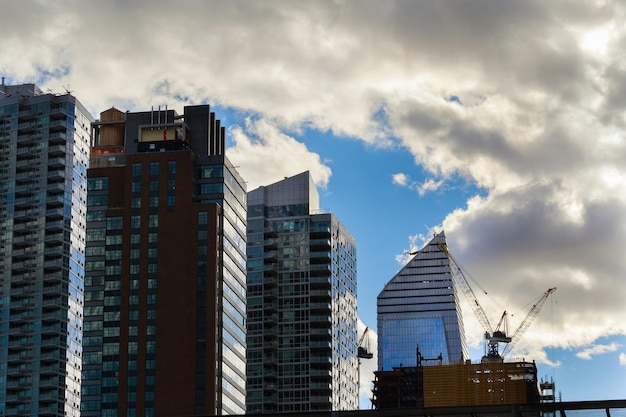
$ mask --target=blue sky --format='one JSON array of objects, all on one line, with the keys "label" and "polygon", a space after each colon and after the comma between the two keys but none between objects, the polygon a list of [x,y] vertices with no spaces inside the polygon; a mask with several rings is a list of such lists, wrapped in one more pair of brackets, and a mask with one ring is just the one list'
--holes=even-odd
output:
[{"label": "blue sky", "polygon": [[[560,0],[555,2],[490,0],[421,2],[362,0],[260,1],[164,1],[105,2],[74,0],[47,2],[25,0],[3,4],[3,24],[0,30],[0,73],[9,83],[38,82],[44,91],[63,92],[68,87],[94,115],[112,106],[125,110],[144,110],[161,105],[181,111],[184,104],[211,103],[228,128],[230,147],[227,152],[252,189],[309,169],[318,186],[322,207],[335,213],[358,240],[359,310],[364,324],[376,329],[376,295],[401,266],[403,252],[417,248],[436,231],[444,229],[452,254],[490,294],[480,301],[491,320],[498,320],[503,308],[515,313],[510,323],[515,328],[526,304],[554,285],[558,288],[517,347],[517,354],[537,361],[541,375],[553,376],[565,400],[626,398],[626,382],[626,259],[622,253],[626,238],[626,60],[625,5],[620,2]],[[468,340],[481,356],[480,326],[467,308],[463,309]]]}]

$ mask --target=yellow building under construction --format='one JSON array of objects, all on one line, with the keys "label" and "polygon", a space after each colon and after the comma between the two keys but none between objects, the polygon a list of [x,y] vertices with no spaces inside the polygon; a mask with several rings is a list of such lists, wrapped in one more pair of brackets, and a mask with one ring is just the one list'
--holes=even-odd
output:
[{"label": "yellow building under construction", "polygon": [[534,362],[507,362],[495,360],[476,363],[439,364],[424,366],[395,368],[390,371],[376,371],[375,376],[372,402],[375,409],[414,407],[445,407],[508,404],[530,404],[539,403],[539,392],[537,386],[537,370]]}]

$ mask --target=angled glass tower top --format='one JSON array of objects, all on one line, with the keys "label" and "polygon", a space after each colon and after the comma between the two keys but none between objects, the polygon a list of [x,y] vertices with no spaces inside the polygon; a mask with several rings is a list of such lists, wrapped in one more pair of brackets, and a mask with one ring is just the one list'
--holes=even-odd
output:
[{"label": "angled glass tower top", "polygon": [[[443,363],[457,362],[467,358],[467,354],[461,313],[456,290],[452,279],[448,258],[441,245],[446,245],[444,232],[440,232],[408,262],[387,284],[377,297],[378,343],[378,370],[389,370],[401,366],[416,366],[418,348],[423,358],[430,359],[441,357]],[[422,364],[435,363],[427,361]]]}]

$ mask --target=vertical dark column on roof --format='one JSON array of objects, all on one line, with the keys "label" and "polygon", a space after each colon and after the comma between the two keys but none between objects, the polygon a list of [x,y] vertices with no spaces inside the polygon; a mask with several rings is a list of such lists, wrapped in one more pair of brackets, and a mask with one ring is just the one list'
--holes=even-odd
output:
[{"label": "vertical dark column on roof", "polygon": [[222,154],[225,152],[225,145],[226,131],[225,127],[220,127],[220,137],[219,144],[220,150],[219,148],[219,153]]},{"label": "vertical dark column on roof", "polygon": [[201,105],[199,106],[185,106],[184,111],[184,116],[185,122],[189,129],[189,147],[198,155],[210,155],[210,145],[213,141],[211,135],[212,129],[212,125],[211,121],[214,120],[214,114],[210,112],[210,105]]},{"label": "vertical dark column on roof", "polygon": [[[214,144],[216,140],[216,120],[215,113],[211,111],[210,117],[209,138],[209,142],[210,144]],[[211,147],[210,148],[209,154],[214,155],[216,154],[214,149],[215,148]]]}]

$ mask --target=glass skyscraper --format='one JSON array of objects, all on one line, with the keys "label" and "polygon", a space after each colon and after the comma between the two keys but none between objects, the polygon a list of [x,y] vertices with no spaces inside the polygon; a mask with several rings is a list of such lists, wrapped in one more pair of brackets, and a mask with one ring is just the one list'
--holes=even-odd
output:
[{"label": "glass skyscraper", "polygon": [[245,413],[246,311],[246,185],[225,155],[225,131],[208,106],[186,106],[182,115],[170,110],[124,113],[112,108],[102,113],[100,120],[93,124],[93,150],[88,177],[86,274],[82,416],[123,416],[224,415]]},{"label": "glass skyscraper", "polygon": [[70,95],[43,94],[34,84],[6,86],[3,78],[0,87],[0,416],[79,416],[82,355],[82,329],[85,251],[85,225],[87,182],[86,174],[89,160],[89,129],[92,118],[76,98]]},{"label": "glass skyscraper", "polygon": [[377,297],[378,343],[378,370],[385,371],[401,366],[417,366],[417,347],[424,359],[434,359],[440,356],[443,363],[452,363],[461,361],[468,357],[461,312],[456,288],[452,278],[448,257],[440,245],[446,244],[444,231],[434,236],[428,244],[414,255],[409,261],[385,286]]},{"label": "glass skyscraper", "polygon": [[301,412],[318,411],[353,410],[358,408],[357,309],[356,272],[356,244],[352,237],[332,213],[320,213],[318,193],[308,171],[265,187],[261,187],[248,193],[248,322],[247,413]]}]

